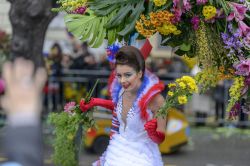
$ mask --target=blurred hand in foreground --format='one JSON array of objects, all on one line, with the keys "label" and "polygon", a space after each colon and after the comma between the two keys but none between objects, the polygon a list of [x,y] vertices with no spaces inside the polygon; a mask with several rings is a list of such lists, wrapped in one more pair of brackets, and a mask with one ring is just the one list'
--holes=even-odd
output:
[{"label": "blurred hand in foreground", "polygon": [[3,67],[3,78],[5,82],[5,93],[1,101],[3,109],[6,111],[8,118],[18,116],[19,118],[23,117],[27,119],[33,117],[39,117],[41,110],[42,105],[41,102],[41,93],[46,80],[47,76],[46,72],[44,68],[39,68],[35,71],[33,62],[19,58],[12,62],[6,62]]}]

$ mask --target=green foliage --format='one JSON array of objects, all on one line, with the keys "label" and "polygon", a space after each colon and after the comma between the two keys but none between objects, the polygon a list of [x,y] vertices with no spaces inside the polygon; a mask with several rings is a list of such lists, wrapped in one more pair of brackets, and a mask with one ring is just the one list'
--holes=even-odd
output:
[{"label": "green foliage", "polygon": [[55,126],[55,139],[53,144],[54,152],[53,156],[53,160],[56,165],[69,166],[74,166],[78,165],[77,154],[77,146],[81,146],[75,143],[77,138],[76,137],[77,131],[83,129],[84,133],[85,132],[90,128],[95,127],[95,125],[91,112],[88,112],[84,114],[77,113],[73,113],[72,116],[65,112],[60,112],[62,113],[51,113],[49,116],[49,122],[53,125]]},{"label": "green foliage", "polygon": [[59,114],[54,113],[49,116],[49,118],[50,122],[56,126],[55,129],[55,134],[56,138],[54,143],[53,145],[54,149],[53,160],[56,165],[69,166],[73,166],[77,165],[75,150],[75,145],[73,140],[76,134],[76,132],[79,126],[79,116],[75,115],[70,117],[67,113],[63,112]]},{"label": "green foliage", "polygon": [[[93,110],[89,110],[84,112],[80,109],[80,105],[76,105],[71,103],[69,103],[71,107],[67,111],[69,112],[51,113],[48,119],[51,124],[55,127],[54,133],[55,135],[55,139],[53,144],[54,152],[53,156],[53,160],[56,165],[65,166],[77,166],[79,159],[78,159],[81,147],[82,137],[86,131],[90,128],[96,128],[95,122],[93,118]],[[87,103],[89,102],[94,91],[99,81],[98,79],[94,85],[92,89],[88,92],[85,98],[85,102]]]},{"label": "green foliage", "polygon": [[137,21],[144,10],[145,9],[144,6],[144,1],[140,1],[140,2],[132,6],[132,11],[127,20],[126,19],[126,24],[122,31],[121,30],[118,34],[122,36],[126,36],[127,35],[133,31],[135,30],[135,25],[136,21]]},{"label": "green foliage", "polygon": [[65,22],[68,29],[73,35],[77,37],[82,41],[88,41],[90,47],[98,47],[102,44],[104,39],[107,39],[110,44],[114,43],[117,38],[128,36],[131,32],[135,30],[135,24],[141,13],[145,10],[144,5],[144,0],[133,0],[135,1],[121,0],[116,1],[110,0],[103,1],[101,0],[95,0],[87,3],[88,7],[87,11],[84,15],[76,14],[67,14],[65,17]]},{"label": "green foliage", "polygon": [[206,68],[204,69],[200,72],[196,74],[195,79],[198,84],[200,92],[203,93],[207,92],[211,87],[215,87],[217,84],[220,78],[219,77],[219,72],[218,68],[214,67],[211,66],[210,68]]},{"label": "green foliage", "polygon": [[88,40],[90,46],[93,47],[99,47],[102,43],[106,35],[107,29],[103,27],[107,22],[108,21],[108,17],[98,17],[95,15],[94,15],[93,11],[88,10],[88,15],[69,14],[65,16],[65,22],[68,29],[74,36],[78,37],[81,41],[85,41]]}]

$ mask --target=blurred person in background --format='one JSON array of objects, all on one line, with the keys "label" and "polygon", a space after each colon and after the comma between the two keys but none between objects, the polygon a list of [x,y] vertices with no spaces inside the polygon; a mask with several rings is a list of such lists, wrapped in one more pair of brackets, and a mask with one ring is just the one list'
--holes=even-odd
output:
[{"label": "blurred person in background", "polygon": [[58,106],[63,104],[63,84],[59,79],[62,75],[62,68],[63,70],[62,64],[63,54],[61,46],[60,47],[59,43],[55,42],[50,49],[50,51],[48,57],[45,59],[47,71],[48,71],[49,77],[50,78],[46,84],[44,91],[45,93],[44,100],[44,104],[47,108],[48,110],[49,106],[49,97],[51,97],[52,101],[52,109],[53,111],[57,111],[59,109]]},{"label": "blurred person in background", "polygon": [[62,65],[62,69],[69,69],[72,64],[73,63],[72,58],[70,55],[66,54],[64,54],[62,58],[61,65]]},{"label": "blurred person in background", "polygon": [[61,47],[59,43],[55,42],[51,47],[47,59],[45,59],[47,67],[47,68],[49,75],[58,76],[62,75],[61,74],[61,70],[62,66],[61,63],[63,56],[62,48]]},{"label": "blurred person in background", "polygon": [[107,60],[107,56],[108,55],[104,54],[100,56],[100,62],[98,64],[98,70],[102,70],[109,71],[112,69],[112,64]]},{"label": "blurred person in background", "polygon": [[88,46],[86,42],[84,43],[82,43],[80,48],[78,47],[76,48],[80,49],[76,52],[78,52],[78,56],[76,57],[74,57],[72,65],[71,64],[70,69],[76,69],[80,70],[83,69],[92,70],[96,69],[97,66],[95,58],[88,50]]},{"label": "blurred person in background", "polygon": [[153,72],[154,72],[159,76],[166,76],[168,74],[168,70],[164,62],[163,58],[156,58],[155,57],[153,66],[152,68]]},{"label": "blurred person in background", "polygon": [[[70,65],[70,69],[79,70],[93,70],[97,69],[97,64],[94,55],[91,54],[88,50],[88,46],[86,42],[85,42],[83,43],[82,43],[80,48],[81,50],[79,56],[73,59],[73,62],[71,66]],[[85,87],[87,90],[88,91],[93,87],[94,83],[95,83],[93,79],[89,79],[88,81],[83,83],[84,84],[78,84],[78,89],[81,89],[81,87]],[[79,76],[81,76],[80,74]]]},{"label": "blurred person in background", "polygon": [[188,67],[185,63],[180,57],[174,56],[175,57],[171,58],[171,60],[167,66],[168,66],[168,70],[169,72],[180,73],[189,73],[190,71]]},{"label": "blurred person in background", "polygon": [[219,126],[222,127],[224,125],[225,111],[224,100],[225,102],[225,96],[224,81],[221,80],[214,89],[213,94],[213,98],[215,101],[215,119]]},{"label": "blurred person in background", "polygon": [[5,93],[1,100],[2,106],[7,115],[7,125],[5,129],[5,137],[3,143],[8,160],[9,161],[0,165],[4,166],[43,166],[42,134],[40,119],[42,107],[41,93],[47,77],[45,69],[41,68],[37,69],[34,73],[34,64],[30,61],[22,59],[18,59],[13,62],[15,63],[6,62],[3,67],[3,76],[5,83]]}]

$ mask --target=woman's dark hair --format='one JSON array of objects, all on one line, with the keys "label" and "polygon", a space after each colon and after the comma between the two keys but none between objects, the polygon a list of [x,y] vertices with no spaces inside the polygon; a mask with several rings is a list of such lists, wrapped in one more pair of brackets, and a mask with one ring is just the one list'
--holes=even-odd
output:
[{"label": "woman's dark hair", "polygon": [[124,46],[119,49],[120,50],[116,53],[115,60],[115,65],[127,65],[131,67],[137,71],[138,72],[142,71],[142,79],[144,78],[145,66],[145,61],[143,56],[139,49],[135,48],[137,47],[129,46]]},{"label": "woman's dark hair", "polygon": [[57,53],[54,57],[52,57],[53,60],[59,62],[61,62],[63,54],[62,49],[59,43],[56,42],[52,45],[51,50],[57,49],[58,52]]},{"label": "woman's dark hair", "polygon": [[52,46],[51,49],[55,49],[55,47],[58,51],[58,55],[62,55],[62,49],[59,43],[55,42]]}]

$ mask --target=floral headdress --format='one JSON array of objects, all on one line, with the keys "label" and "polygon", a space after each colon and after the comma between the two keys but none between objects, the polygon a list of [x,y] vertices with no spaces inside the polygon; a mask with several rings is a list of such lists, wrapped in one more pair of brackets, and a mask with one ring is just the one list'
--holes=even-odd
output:
[{"label": "floral headdress", "polygon": [[121,44],[117,42],[113,44],[109,46],[108,46],[106,50],[107,50],[107,60],[112,63],[115,63],[115,55],[122,46],[122,44]]}]

